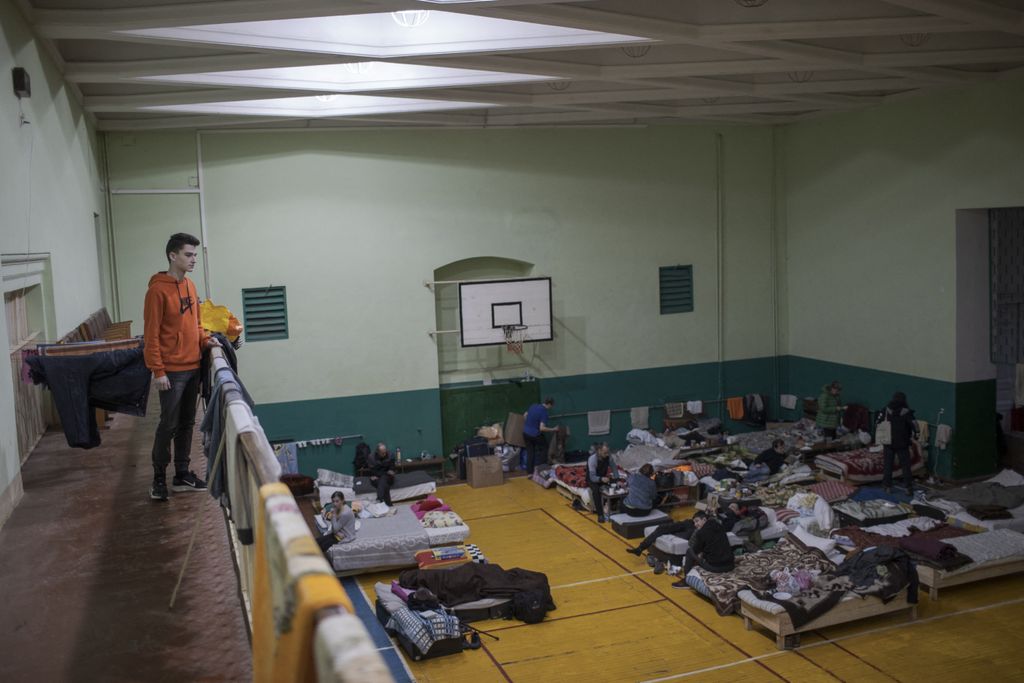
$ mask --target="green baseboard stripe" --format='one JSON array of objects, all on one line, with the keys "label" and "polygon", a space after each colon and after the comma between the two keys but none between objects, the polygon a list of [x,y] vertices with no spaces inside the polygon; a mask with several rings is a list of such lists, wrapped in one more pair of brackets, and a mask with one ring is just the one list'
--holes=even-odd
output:
[{"label": "green baseboard stripe", "polygon": [[[629,410],[612,412],[610,434],[603,436],[589,436],[586,416],[578,413],[608,409],[626,409],[636,406],[662,406],[665,402],[695,400],[705,401],[704,414],[722,418],[726,429],[734,433],[753,430],[752,426],[729,419],[723,402],[718,401],[719,363],[704,363],[616,372],[579,375],[540,380],[542,396],[553,396],[557,402],[553,414],[570,416],[553,418],[554,423],[567,425],[571,433],[567,448],[586,450],[593,441],[606,441],[614,450],[626,446],[625,437],[631,427]],[[758,393],[770,396],[773,392],[774,362],[772,358],[755,358],[722,363],[724,397]],[[650,427],[661,430],[664,411],[660,407],[650,410]]]},{"label": "green baseboard stripe", "polygon": [[[390,448],[402,447],[404,457],[412,457],[422,450],[441,453],[440,398],[438,389],[419,390],[256,405],[255,412],[271,442],[320,439],[359,433],[372,446],[379,441],[385,441]],[[317,468],[325,468],[352,474],[352,461],[357,440],[350,440],[339,447],[332,445],[310,446],[299,451],[300,473],[315,477]]]},{"label": "green baseboard stripe", "polygon": [[[720,369],[724,397],[760,393],[768,396],[770,418],[797,419],[801,410],[779,411],[778,393],[817,397],[823,384],[837,378],[844,384],[843,402],[863,404],[874,410],[884,405],[895,391],[904,391],[920,419],[953,425],[953,443],[945,450],[931,449],[930,469],[941,477],[955,479],[972,477],[995,471],[997,461],[994,426],[995,380],[953,383],[797,356],[735,360],[721,364],[707,363],[539,379],[539,394],[556,398],[555,415],[570,415],[552,419],[553,423],[567,425],[571,431],[569,449],[587,449],[592,441],[607,441],[614,449],[623,448],[630,425],[629,407],[662,405],[667,401],[704,400],[706,415],[722,417],[726,428],[733,433],[752,430],[750,426],[727,418],[724,403],[718,402]],[[383,439],[390,447],[400,446],[408,458],[423,450],[442,453],[441,389],[420,390],[257,405],[256,412],[270,441],[309,440],[358,433],[371,445]],[[313,477],[321,466],[350,474],[356,439],[339,446],[311,446],[300,451],[300,471]],[[612,414],[610,434],[602,436],[588,436],[586,411],[624,408]],[[660,407],[650,410],[650,426],[659,430],[665,413]]]}]

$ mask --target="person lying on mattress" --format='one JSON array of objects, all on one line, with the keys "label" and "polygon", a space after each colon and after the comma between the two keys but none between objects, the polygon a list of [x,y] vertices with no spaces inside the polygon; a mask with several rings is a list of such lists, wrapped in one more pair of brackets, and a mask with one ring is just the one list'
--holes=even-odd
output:
[{"label": "person lying on mattress", "polygon": [[345,499],[342,491],[335,491],[331,497],[331,509],[324,511],[324,518],[330,525],[328,532],[316,540],[321,550],[326,553],[327,549],[336,544],[354,541],[356,537],[356,522],[354,513],[345,503]]},{"label": "person lying on mattress", "polygon": [[724,573],[734,570],[734,555],[726,531],[717,518],[708,516],[704,511],[696,513],[693,518],[695,530],[690,539],[680,579],[672,584],[673,588],[689,589],[684,577],[696,566],[713,573]]},{"label": "person lying on mattress", "polygon": [[785,463],[787,453],[784,439],[775,439],[770,448],[760,453],[748,470],[744,477],[745,482],[759,481],[777,473]]}]

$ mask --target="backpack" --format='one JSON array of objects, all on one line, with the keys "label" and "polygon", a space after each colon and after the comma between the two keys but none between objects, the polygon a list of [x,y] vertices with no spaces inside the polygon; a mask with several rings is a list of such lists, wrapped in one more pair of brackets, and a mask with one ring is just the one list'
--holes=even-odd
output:
[{"label": "backpack", "polygon": [[353,471],[358,477],[370,469],[369,458],[372,451],[369,445],[364,442],[359,442],[356,446],[353,464]]},{"label": "backpack", "polygon": [[408,603],[408,608],[415,611],[421,611],[434,610],[440,608],[440,603],[438,597],[429,589],[424,587],[420,587],[409,596]]},{"label": "backpack", "polygon": [[512,615],[517,619],[525,623],[530,624],[539,623],[545,618],[547,610],[546,602],[543,593],[537,589],[515,593],[512,599]]}]

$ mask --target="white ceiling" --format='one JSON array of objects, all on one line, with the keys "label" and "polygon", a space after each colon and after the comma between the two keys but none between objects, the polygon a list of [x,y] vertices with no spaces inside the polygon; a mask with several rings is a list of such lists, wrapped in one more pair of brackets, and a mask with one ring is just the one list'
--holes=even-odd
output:
[{"label": "white ceiling", "polygon": [[451,0],[16,0],[101,131],[240,126],[351,127],[403,127],[660,124],[693,122],[778,123],[874,105],[886,99],[939,88],[1024,76],[1024,0],[498,0],[470,2]]}]

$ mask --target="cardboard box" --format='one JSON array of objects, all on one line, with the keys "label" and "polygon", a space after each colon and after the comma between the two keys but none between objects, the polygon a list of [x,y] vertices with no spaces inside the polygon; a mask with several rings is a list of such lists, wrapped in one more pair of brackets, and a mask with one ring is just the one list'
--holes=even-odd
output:
[{"label": "cardboard box", "polygon": [[492,455],[467,458],[466,464],[467,470],[467,480],[470,486],[477,488],[504,484],[504,479],[500,457]]}]

